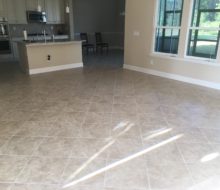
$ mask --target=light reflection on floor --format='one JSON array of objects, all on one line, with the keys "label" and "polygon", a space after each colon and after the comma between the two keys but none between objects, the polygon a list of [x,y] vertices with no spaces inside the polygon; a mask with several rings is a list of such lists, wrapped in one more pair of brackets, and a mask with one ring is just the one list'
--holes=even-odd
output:
[{"label": "light reflection on floor", "polygon": [[94,177],[95,176],[107,171],[111,169],[127,162],[144,155],[155,149],[159,148],[173,142],[174,141],[178,140],[178,139],[183,137],[183,134],[179,134],[179,135],[173,137],[162,142],[152,146],[146,149],[132,155],[126,158],[120,160],[103,168],[98,170],[83,177],[72,182],[70,182],[63,186],[63,189],[70,187],[72,187],[77,184]]},{"label": "light reflection on floor", "polygon": [[103,147],[95,154],[90,158],[81,166],[74,172],[72,176],[71,175],[67,181],[69,181],[73,179],[90,164],[92,164],[93,161],[101,154],[107,149],[115,143],[116,139],[123,135],[125,133],[129,131],[133,126],[133,124],[131,123],[125,122],[121,122],[120,124],[114,128],[114,130],[120,129],[119,128],[118,126],[121,126],[119,127],[124,129],[123,130],[123,131],[118,133],[116,136],[109,139],[108,138],[108,143]]},{"label": "light reflection on floor", "polygon": [[218,158],[220,155],[218,152],[214,152],[216,153],[213,153],[206,155],[202,158],[201,157],[201,161],[202,163],[209,162]]}]

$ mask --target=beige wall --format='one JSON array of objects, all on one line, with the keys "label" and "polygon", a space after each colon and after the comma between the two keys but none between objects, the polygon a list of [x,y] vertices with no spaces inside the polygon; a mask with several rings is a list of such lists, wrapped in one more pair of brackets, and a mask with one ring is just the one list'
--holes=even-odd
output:
[{"label": "beige wall", "polygon": [[[220,83],[220,64],[210,65],[212,63],[202,64],[197,61],[188,60],[184,59],[184,49],[186,40],[183,34],[179,47],[180,54],[179,59],[169,58],[164,58],[152,55],[152,48],[154,33],[154,18],[156,6],[156,0],[126,0],[126,9],[125,44],[125,64],[131,65],[163,72],[174,74],[206,81]],[[187,28],[190,11],[190,0],[185,0],[185,7],[183,15],[183,30],[181,31],[184,35],[187,31]],[[133,36],[134,31],[140,31],[140,36]]]}]

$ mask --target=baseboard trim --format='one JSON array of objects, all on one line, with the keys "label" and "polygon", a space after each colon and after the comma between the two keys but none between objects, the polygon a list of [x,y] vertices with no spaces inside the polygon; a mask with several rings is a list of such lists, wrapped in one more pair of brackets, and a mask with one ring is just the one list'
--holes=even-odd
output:
[{"label": "baseboard trim", "polygon": [[124,64],[124,68],[126,69],[135,71],[144,73],[161,77],[175,80],[183,82],[192,84],[197,85],[214,89],[220,90],[220,83],[216,83],[203,80],[196,79],[179,75],[163,72],[155,70],[149,69],[144,68],[131,65]]},{"label": "baseboard trim", "polygon": [[83,67],[83,63],[72,63],[74,64],[69,64],[57,66],[48,67],[35,69],[30,69],[29,72],[30,75],[38,74],[42,73],[46,73],[51,72],[64,70],[76,68],[80,68]]},{"label": "baseboard trim", "polygon": [[124,50],[124,47],[116,46],[110,46],[109,49],[112,50]]}]

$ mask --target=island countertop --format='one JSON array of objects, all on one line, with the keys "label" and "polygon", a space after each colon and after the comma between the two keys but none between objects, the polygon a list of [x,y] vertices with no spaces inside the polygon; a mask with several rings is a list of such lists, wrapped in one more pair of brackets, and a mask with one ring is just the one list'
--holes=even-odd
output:
[{"label": "island countertop", "polygon": [[40,41],[33,42],[29,41],[31,42],[27,41],[19,41],[16,43],[20,43],[28,47],[35,46],[46,46],[57,45],[72,44],[82,44],[82,41],[70,40],[56,40],[54,41],[42,41],[38,42]]},{"label": "island countertop", "polygon": [[68,40],[60,40],[58,41],[49,41],[45,42],[43,41],[39,42],[39,41],[34,42],[24,41],[18,41],[17,43],[18,45],[20,64],[21,67],[24,72],[30,74],[34,74],[48,72],[61,70],[74,68],[83,66],[82,57],[82,41]]}]

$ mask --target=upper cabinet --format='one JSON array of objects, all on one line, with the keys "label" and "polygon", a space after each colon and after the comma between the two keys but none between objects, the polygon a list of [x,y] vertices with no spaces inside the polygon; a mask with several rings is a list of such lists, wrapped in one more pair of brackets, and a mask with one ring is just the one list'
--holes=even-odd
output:
[{"label": "upper cabinet", "polygon": [[65,22],[64,16],[65,8],[64,1],[62,0],[45,0],[45,7],[47,15],[47,22],[50,24],[60,24]]},{"label": "upper cabinet", "polygon": [[41,10],[46,12],[47,16],[47,23],[50,24],[61,24],[65,23],[65,1],[63,0],[0,0],[0,17],[7,17],[8,20],[10,24],[27,24],[27,20],[26,11],[28,10],[37,11],[39,5],[40,7],[41,5]]},{"label": "upper cabinet", "polygon": [[45,0],[26,0],[26,8],[27,10],[36,11],[38,10],[38,6],[40,6],[42,11],[45,11]]},{"label": "upper cabinet", "polygon": [[7,17],[7,11],[6,6],[7,8],[6,4],[6,0],[0,0],[0,17]]},{"label": "upper cabinet", "polygon": [[26,0],[7,0],[6,3],[7,1],[8,18],[9,23],[12,24],[25,24],[27,23],[26,14]]}]

